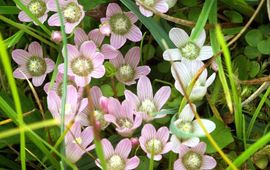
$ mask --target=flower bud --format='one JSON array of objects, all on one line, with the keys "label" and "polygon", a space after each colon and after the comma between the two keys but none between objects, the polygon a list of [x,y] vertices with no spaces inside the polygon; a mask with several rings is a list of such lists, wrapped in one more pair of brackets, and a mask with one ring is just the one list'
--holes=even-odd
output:
[{"label": "flower bud", "polygon": [[139,145],[139,141],[138,138],[134,137],[136,138],[131,138],[130,140],[132,144],[133,147],[137,147],[135,146]]},{"label": "flower bud", "polygon": [[60,31],[53,31],[51,35],[51,40],[58,44],[59,43],[62,41],[62,36]]}]

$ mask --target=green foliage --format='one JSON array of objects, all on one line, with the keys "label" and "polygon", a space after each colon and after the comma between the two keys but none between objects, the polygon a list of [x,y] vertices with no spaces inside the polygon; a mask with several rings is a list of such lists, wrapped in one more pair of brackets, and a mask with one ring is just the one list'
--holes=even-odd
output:
[{"label": "green foliage", "polygon": [[270,47],[269,49],[270,45],[270,38],[266,39],[268,40],[263,40],[258,43],[257,47],[259,51],[263,54],[267,55],[270,54]]},{"label": "green foliage", "polygon": [[153,45],[151,44],[148,44],[144,45],[142,50],[143,52],[144,61],[145,59],[146,61],[152,59],[154,57],[156,49],[155,51],[155,49]]},{"label": "green foliage", "polygon": [[84,10],[85,10],[87,11],[93,9],[99,5],[102,4],[110,2],[110,0],[90,0],[92,1],[86,0],[79,0],[79,2],[82,6],[83,4]]},{"label": "green foliage", "polygon": [[243,18],[241,14],[235,11],[231,10],[226,10],[223,12],[225,16],[229,18],[229,20],[233,23],[242,23],[243,22]]},{"label": "green foliage", "polygon": [[263,39],[263,36],[260,30],[256,29],[252,29],[254,30],[250,30],[245,36],[245,39],[250,46],[255,47],[256,47],[259,42]]}]

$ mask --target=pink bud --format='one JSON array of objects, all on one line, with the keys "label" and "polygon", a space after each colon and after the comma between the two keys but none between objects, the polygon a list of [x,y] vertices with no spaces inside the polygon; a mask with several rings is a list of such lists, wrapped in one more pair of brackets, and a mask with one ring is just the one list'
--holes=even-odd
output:
[{"label": "pink bud", "polygon": [[109,36],[111,32],[111,31],[110,27],[108,23],[102,23],[104,24],[100,25],[100,29],[99,27],[101,33],[107,36]]},{"label": "pink bud", "polygon": [[62,36],[60,31],[53,31],[51,35],[51,40],[55,42],[56,43],[60,43],[62,40]]},{"label": "pink bud", "polygon": [[135,147],[139,145],[139,141],[137,137],[133,138],[130,139],[130,140],[132,144],[133,147]]},{"label": "pink bud", "polygon": [[109,99],[103,96],[101,96],[100,101],[99,100],[100,104],[99,102],[101,110],[106,113],[108,112],[108,103]]},{"label": "pink bud", "polygon": [[216,61],[215,59],[215,61],[211,63],[211,67],[216,73],[218,70],[218,65]]}]

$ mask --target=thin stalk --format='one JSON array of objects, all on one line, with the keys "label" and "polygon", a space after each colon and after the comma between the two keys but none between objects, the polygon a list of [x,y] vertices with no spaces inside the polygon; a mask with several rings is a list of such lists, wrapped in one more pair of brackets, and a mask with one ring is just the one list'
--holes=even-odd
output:
[{"label": "thin stalk", "polygon": [[[65,25],[63,16],[61,10],[59,2],[59,0],[55,0],[56,6],[57,4],[57,9],[61,24],[61,32],[63,39],[63,49],[64,67],[63,83],[62,90],[61,108],[61,125],[60,130],[62,135],[63,134],[65,130],[65,105],[67,97],[67,75],[68,63],[67,56],[68,58],[67,45],[67,38],[65,32]],[[61,149],[61,153],[64,157],[65,155],[65,146],[63,142],[62,141]],[[62,163],[64,163],[62,159],[61,158],[61,165],[65,167]]]}]

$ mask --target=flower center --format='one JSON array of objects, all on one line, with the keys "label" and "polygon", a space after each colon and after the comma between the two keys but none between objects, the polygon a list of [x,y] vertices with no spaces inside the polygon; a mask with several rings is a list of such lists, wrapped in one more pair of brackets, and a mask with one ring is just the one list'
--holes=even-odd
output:
[{"label": "flower center", "polygon": [[82,15],[82,13],[81,9],[76,3],[72,2],[68,4],[63,10],[63,15],[66,21],[70,23],[74,23],[79,21]]},{"label": "flower center", "polygon": [[71,68],[74,74],[75,74],[82,77],[88,76],[93,70],[93,64],[91,59],[81,56],[76,58],[71,61]]},{"label": "flower center", "polygon": [[133,126],[133,122],[127,118],[121,118],[117,120],[117,124],[118,123],[120,127],[124,128],[128,128],[128,129],[132,127]]},{"label": "flower center", "polygon": [[121,81],[126,82],[130,81],[134,78],[135,72],[133,68],[129,65],[124,65],[122,66],[118,69],[117,74],[118,77]]},{"label": "flower center", "polygon": [[154,155],[159,154],[161,151],[162,153],[163,147],[162,142],[160,140],[156,139],[153,139],[149,140],[146,144],[146,150],[150,153],[154,152],[153,153]]},{"label": "flower center", "polygon": [[97,121],[100,123],[100,127],[101,129],[105,129],[108,125],[109,124],[104,118],[104,113],[98,110],[95,110],[94,113],[96,120]]},{"label": "flower center", "polygon": [[139,106],[139,111],[141,111],[147,113],[149,115],[150,115],[155,112],[157,111],[156,107],[153,101],[149,99],[144,99],[146,100],[142,101],[140,107]]},{"label": "flower center", "polygon": [[192,42],[189,42],[180,47],[181,54],[182,54],[184,58],[191,60],[193,60],[197,58],[199,54],[200,50],[200,49],[196,44]]},{"label": "flower center", "polygon": [[82,138],[80,137],[76,138],[72,141],[72,142],[76,144],[79,144],[79,146],[82,142]]},{"label": "flower center", "polygon": [[46,11],[47,7],[46,9],[46,4],[41,0],[33,0],[28,4],[28,8],[32,14],[38,18],[44,15]]},{"label": "flower center", "polygon": [[43,58],[35,56],[31,56],[33,57],[30,57],[27,63],[26,62],[27,69],[30,75],[36,77],[43,75],[46,71],[47,67],[45,60]]},{"label": "flower center", "polygon": [[182,162],[184,166],[187,170],[197,170],[201,168],[202,164],[202,156],[199,154],[195,152],[191,151],[187,152],[182,158]]},{"label": "flower center", "polygon": [[194,129],[192,122],[186,122],[182,121],[178,123],[177,126],[180,130],[186,133],[192,133]]},{"label": "flower center", "polygon": [[111,17],[109,21],[109,22],[112,32],[118,35],[123,35],[127,34],[130,30],[132,26],[132,24],[129,18],[129,17],[122,13],[118,13],[112,16]]},{"label": "flower center", "polygon": [[125,161],[119,156],[115,154],[111,156],[107,161],[108,168],[106,169],[113,170],[124,170],[125,168]]},{"label": "flower center", "polygon": [[155,0],[142,0],[143,4],[147,6],[151,6],[150,7],[154,6],[155,2]]},{"label": "flower center", "polygon": [[[61,81],[58,86],[57,89],[57,94],[60,96],[62,96],[63,82],[64,81]],[[75,87],[76,87],[76,83],[75,82],[71,80],[67,80],[67,85],[71,85]]]}]

